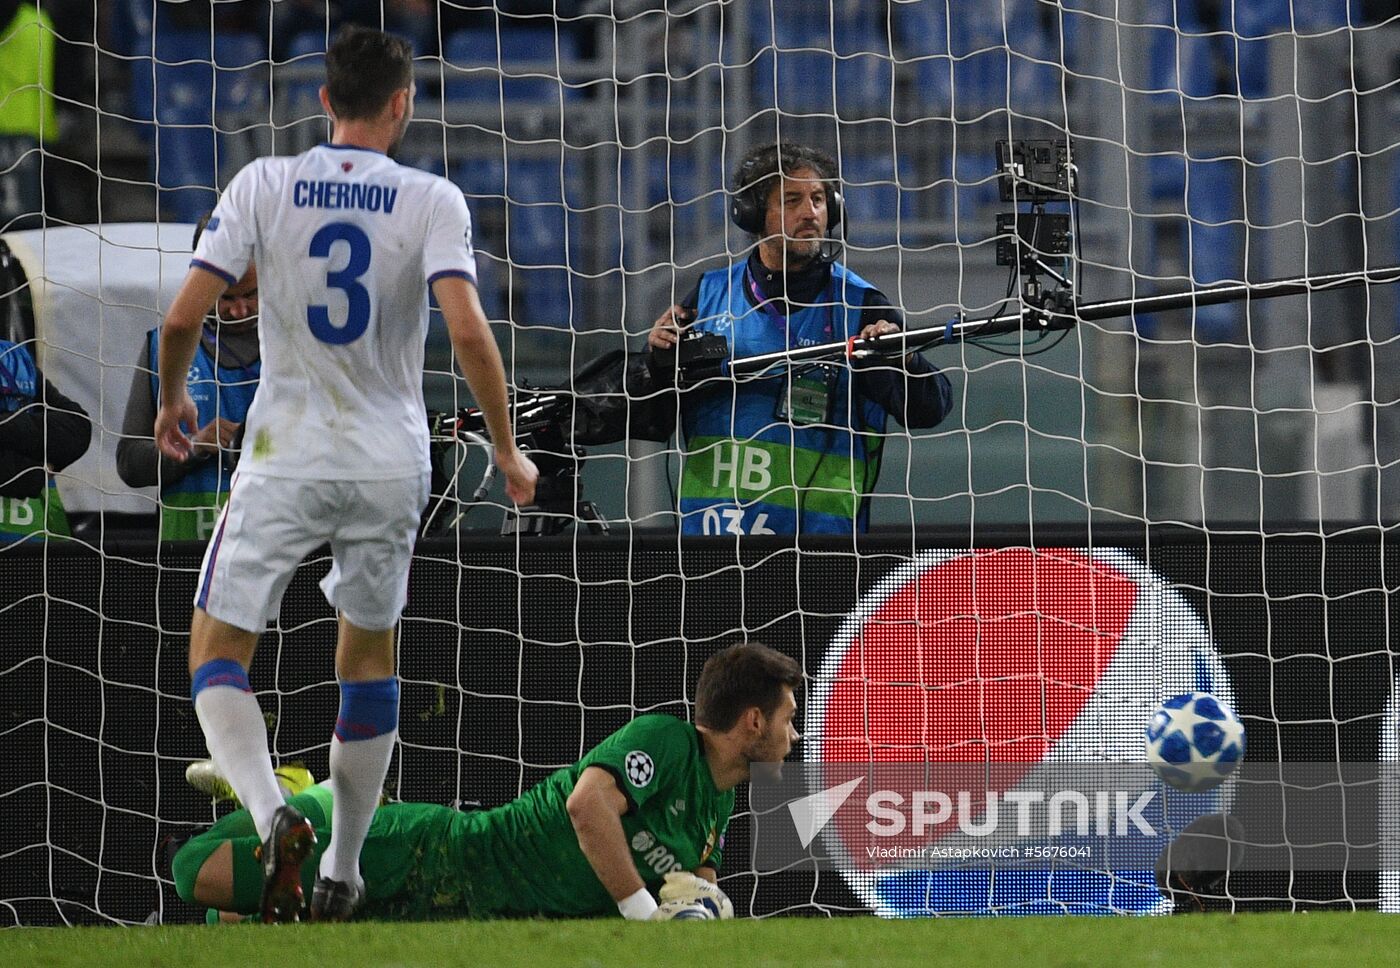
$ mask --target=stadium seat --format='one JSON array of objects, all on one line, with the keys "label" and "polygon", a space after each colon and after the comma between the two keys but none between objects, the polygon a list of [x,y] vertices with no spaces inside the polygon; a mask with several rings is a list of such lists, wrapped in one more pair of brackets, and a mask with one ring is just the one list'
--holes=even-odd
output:
[{"label": "stadium seat", "polygon": [[[1351,24],[1360,25],[1365,22],[1362,0],[1310,0],[1310,2],[1296,4],[1293,11],[1294,23],[1300,34],[1316,33],[1331,30]],[[1289,30],[1288,19],[1282,19],[1280,30]],[[1275,4],[1284,0],[1273,0]]]},{"label": "stadium seat", "polygon": [[508,167],[506,190],[509,213],[508,251],[510,260],[520,273],[523,290],[525,316],[517,321],[533,325],[569,325],[571,317],[569,276],[565,259],[579,259],[581,240],[575,237],[568,253],[565,248],[570,222],[578,226],[578,216],[569,216],[564,204],[564,192],[558,163],[552,160],[512,161]]},{"label": "stadium seat", "polygon": [[957,229],[959,240],[964,243],[990,237],[993,233],[995,211],[1001,210],[998,182],[996,176],[996,159],[989,150],[955,155],[953,162],[957,199]]},{"label": "stadium seat", "polygon": [[[624,243],[613,264],[625,264],[627,271],[643,271],[654,263],[657,249],[625,244],[645,232],[653,246],[667,247],[674,243],[678,252],[687,251],[701,240],[696,237],[702,225],[711,232],[722,231],[727,215],[721,168],[716,158],[699,165],[693,154],[667,153],[664,147],[648,146],[622,155],[620,175],[621,205],[625,210],[621,227]],[[603,204],[612,204],[615,200],[599,198]],[[636,181],[639,175],[642,179],[640,195]],[[701,170],[706,172],[702,185]]]},{"label": "stadium seat", "polygon": [[485,314],[489,320],[504,320],[509,318],[509,309],[506,298],[507,292],[504,281],[507,274],[505,267],[497,259],[479,249],[476,253],[478,294]]},{"label": "stadium seat", "polygon": [[[977,17],[954,16],[950,24],[947,6],[936,3],[901,4],[895,7],[892,22],[897,41],[896,52],[914,99],[924,112],[950,116],[955,106],[958,118],[975,117],[993,109],[1009,107],[1019,113],[1038,116],[1060,104],[1064,61],[1072,61],[1078,17],[1066,10],[1061,18],[1052,7],[1027,0],[1006,0],[997,16]],[[1063,54],[1058,31],[1065,31]]]},{"label": "stadium seat", "polygon": [[[118,0],[112,6],[110,26],[110,42],[112,52],[125,58],[124,64],[129,76],[126,114],[137,122],[149,122],[152,117],[153,106],[151,5],[137,0]],[[144,138],[149,138],[152,132],[147,126],[138,124],[137,131]]]},{"label": "stadium seat", "polygon": [[152,176],[159,189],[161,210],[177,220],[192,221],[215,204],[217,138],[214,126],[214,68],[210,35],[207,31],[165,29],[154,34],[154,66],[152,72],[151,105],[155,128],[151,158]]},{"label": "stadium seat", "polygon": [[[1188,161],[1186,195],[1192,279],[1197,286],[1245,278],[1244,249],[1244,226],[1238,222],[1244,218],[1243,191],[1243,171],[1238,160],[1198,161]],[[1196,336],[1201,341],[1219,341],[1237,339],[1241,316],[1239,307],[1234,305],[1199,307],[1196,312]]]},{"label": "stadium seat", "polygon": [[447,176],[447,168],[441,147],[433,148],[425,146],[418,147],[411,149],[406,142],[395,157],[403,165],[441,176]]},{"label": "stadium seat", "polygon": [[113,53],[126,56],[150,55],[150,39],[153,33],[152,4],[146,0],[115,0],[110,4],[109,39],[110,48]]},{"label": "stadium seat", "polygon": [[1155,155],[1147,160],[1150,182],[1150,191],[1154,199],[1161,201],[1175,200],[1179,203],[1184,195],[1186,184],[1186,158],[1180,154]]},{"label": "stadium seat", "polygon": [[682,186],[689,186],[689,195],[675,197],[678,203],[692,209],[696,213],[704,211],[717,225],[727,221],[729,204],[728,193],[730,172],[726,170],[722,158],[701,153],[689,174],[682,173],[679,180]]},{"label": "stadium seat", "polygon": [[[710,165],[706,184],[702,186],[696,159],[692,153],[668,152],[665,147],[647,146],[641,149],[624,153],[620,173],[623,205],[633,210],[667,204],[682,205],[695,203],[707,192],[713,192],[724,187],[718,164]],[[641,197],[635,196],[633,181],[640,167],[645,172],[644,189]]]},{"label": "stadium seat", "polygon": [[665,179],[669,187],[671,200],[675,207],[678,219],[685,220],[701,217],[702,213],[712,226],[722,225],[728,218],[728,197],[726,189],[726,174],[719,159],[704,158],[699,161],[692,157],[674,157],[670,159],[669,172],[664,161],[653,165],[652,179]]},{"label": "stadium seat", "polygon": [[888,110],[892,97],[893,76],[887,25],[882,18],[871,18],[848,6],[834,10],[825,0],[791,0],[783,5],[781,17],[773,17],[767,5],[753,4],[752,35],[753,50],[762,50],[751,71],[754,98],[759,105],[790,113],[836,113],[839,117],[860,118],[872,111]]},{"label": "stadium seat", "polygon": [[[1245,98],[1260,98],[1268,95],[1268,58],[1273,42],[1262,39],[1291,31],[1294,12],[1287,0],[1253,0],[1253,3],[1238,4],[1235,8],[1235,31],[1239,36],[1239,93]],[[1298,4],[1299,20],[1313,4]],[[1331,4],[1317,3],[1316,7],[1327,7]]]},{"label": "stadium seat", "polygon": [[947,116],[951,109],[953,66],[949,43],[947,8],[941,4],[915,3],[894,6],[892,23],[896,44],[895,54],[898,62],[908,68],[900,74],[908,78],[909,97],[918,107],[914,112],[914,117],[932,113]]},{"label": "stadium seat", "polygon": [[578,98],[579,89],[562,86],[560,79],[560,65],[574,60],[577,56],[574,36],[548,28],[503,27],[498,31],[481,29],[460,30],[449,36],[444,46],[444,99],[448,101],[495,102],[499,100],[556,103],[562,95],[565,99]]},{"label": "stadium seat", "polygon": [[244,112],[265,106],[267,91],[267,70],[268,54],[266,40],[251,33],[220,32],[214,35],[213,53],[215,66],[215,112]]},{"label": "stadium seat", "polygon": [[[127,2],[120,5],[115,15],[114,31],[118,22],[126,25],[119,40],[114,38],[117,52],[130,55],[130,59],[125,62],[129,74],[128,115],[137,122],[151,122],[154,109],[154,74],[153,41],[148,13],[143,19],[134,12],[142,6],[138,3]],[[144,137],[149,137],[152,131],[144,125],[138,125],[137,130]],[[122,11],[132,11],[128,16],[122,16]]]},{"label": "stadium seat", "polygon": [[276,97],[281,108],[295,116],[303,116],[320,112],[319,89],[322,83],[319,75],[323,72],[326,47],[326,38],[323,31],[315,30],[297,34],[288,45],[286,64],[295,66],[298,72],[306,71],[308,77],[279,84]]},{"label": "stadium seat", "polygon": [[1163,28],[1152,31],[1150,59],[1152,74],[1152,89],[1179,93],[1189,98],[1202,99],[1224,94],[1234,94],[1237,75],[1235,38],[1231,34],[1230,14],[1227,9],[1220,24],[1208,24],[1202,20],[1194,2],[1177,3],[1174,8],[1169,0],[1158,0],[1154,5],[1153,23],[1162,22]]},{"label": "stadium seat", "polygon": [[1139,32],[1145,37],[1148,49],[1147,66],[1147,77],[1143,79],[1143,87],[1153,92],[1177,96],[1183,91],[1182,75],[1185,71],[1182,61],[1187,60],[1193,41],[1182,35],[1187,32],[1199,35],[1203,29],[1195,18],[1191,4],[1182,3],[1179,13],[1171,0],[1151,0],[1144,9],[1146,27]]},{"label": "stadium seat", "polygon": [[1292,31],[1295,15],[1299,34],[1337,26],[1327,22],[1327,14],[1339,10],[1344,25],[1346,15],[1345,0],[1292,5],[1286,0],[1254,0],[1250,3],[1237,5],[1234,14],[1234,29],[1238,36],[1238,75],[1239,93],[1246,98],[1262,98],[1270,93],[1270,54],[1279,43],[1292,44],[1290,39],[1267,40]]},{"label": "stadium seat", "polygon": [[855,245],[886,245],[897,241],[896,219],[900,219],[902,231],[908,234],[910,227],[907,223],[915,217],[914,194],[901,187],[914,179],[912,161],[904,157],[896,158],[886,151],[878,153],[857,153],[843,154],[840,165],[845,205],[848,220],[846,229],[849,240]]},{"label": "stadium seat", "polygon": [[461,187],[468,198],[487,196],[505,196],[505,167],[503,161],[495,157],[474,157],[454,166],[449,177]]},{"label": "stadium seat", "polygon": [[1019,114],[1040,117],[1059,118],[1063,113],[1063,92],[1065,68],[1075,65],[1078,18],[1066,12],[1063,17],[1055,15],[1053,6],[1041,4],[1029,9],[1017,4],[1010,7],[1007,25],[1009,107]]},{"label": "stadium seat", "polygon": [[173,126],[161,125],[157,130],[155,141],[155,179],[160,191],[160,208],[175,221],[193,222],[203,213],[210,210],[215,203],[216,140],[212,129],[205,127]]},{"label": "stadium seat", "polygon": [[210,35],[204,31],[169,30],[158,33],[155,37],[156,63],[154,73],[155,94],[154,116],[157,123],[207,122],[211,119],[214,96],[213,61]]},{"label": "stadium seat", "polygon": [[1233,12],[1233,31],[1243,38],[1255,39],[1281,33],[1288,33],[1296,16],[1299,26],[1308,21],[1323,22],[1330,8],[1341,8],[1342,23],[1345,23],[1345,0],[1316,0],[1308,4],[1299,4],[1295,7],[1287,0],[1250,0],[1250,2],[1236,5]]},{"label": "stadium seat", "polygon": [[564,182],[569,182],[568,199],[575,205],[582,203],[577,174],[571,169],[562,180],[558,160],[537,158],[511,159],[508,165],[494,158],[475,158],[452,167],[452,177],[469,196],[484,197],[482,203],[471,203],[477,211],[494,198],[506,198],[505,236],[501,248],[509,263],[510,285],[518,296],[514,309],[515,322],[529,325],[568,326],[577,309],[570,304],[570,274],[565,260],[576,261],[582,257],[581,214],[566,212]]},{"label": "stadium seat", "polygon": [[508,268],[504,263],[505,228],[504,163],[497,157],[478,157],[450,165],[446,174],[466,194],[473,221],[473,244],[477,252],[478,270],[478,288],[483,306],[491,320],[508,318],[507,298]]}]

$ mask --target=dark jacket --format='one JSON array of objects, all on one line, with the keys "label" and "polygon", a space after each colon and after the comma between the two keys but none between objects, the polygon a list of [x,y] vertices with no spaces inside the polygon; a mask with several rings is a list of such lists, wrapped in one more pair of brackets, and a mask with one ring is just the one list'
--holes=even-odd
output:
[{"label": "dark jacket", "polygon": [[[174,461],[160,452],[153,435],[157,406],[150,375],[158,370],[158,360],[150,358],[149,343],[143,343],[137,358],[122,427],[122,435],[116,450],[118,477],[131,488],[176,484],[197,469],[208,458],[202,454],[186,461]],[[257,330],[219,334],[207,326],[200,338],[212,357],[235,360],[238,366],[258,358],[259,347]]]},{"label": "dark jacket", "polygon": [[36,367],[38,394],[12,412],[0,411],[0,497],[26,499],[41,496],[47,486],[49,470],[62,470],[77,460],[86,452],[91,440],[91,420],[81,406],[58,391]]},{"label": "dark jacket", "polygon": [[[649,360],[649,351],[626,356],[618,351],[594,362],[574,380],[573,442],[581,445],[609,443],[624,439],[664,442],[674,433],[678,411],[676,389],[666,378],[659,378]],[[952,410],[952,389],[949,380],[921,354],[914,353],[905,361],[887,360],[858,367],[855,378],[857,393],[876,403],[907,429],[936,427]],[[752,274],[765,300],[775,300],[778,313],[787,315],[786,302],[815,303],[830,281],[831,265],[820,261],[789,278],[763,267],[755,250],[748,259]],[[862,327],[885,319],[903,328],[903,316],[878,289],[865,290]],[[699,282],[680,304],[684,310],[694,311],[699,301]],[[685,394],[681,390],[680,406],[685,406]],[[751,293],[745,296],[754,305]]]}]

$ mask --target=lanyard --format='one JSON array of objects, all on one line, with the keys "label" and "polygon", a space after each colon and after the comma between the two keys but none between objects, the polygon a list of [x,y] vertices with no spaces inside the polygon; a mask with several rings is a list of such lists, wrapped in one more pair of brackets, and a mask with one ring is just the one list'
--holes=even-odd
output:
[{"label": "lanyard", "polygon": [[745,267],[745,278],[750,294],[754,300],[758,309],[764,312],[775,324],[786,328],[788,320],[784,314],[778,312],[774,304],[776,300],[765,298],[758,286],[750,267]]},{"label": "lanyard", "polygon": [[[746,266],[744,274],[749,291],[758,309],[765,313],[775,324],[784,330],[786,345],[791,348],[794,335],[788,316],[781,313],[774,307],[777,300],[765,298],[757,284],[750,266]],[[835,300],[831,282],[822,292],[822,302],[829,305]],[[825,328],[828,337],[831,332],[831,322],[829,318]]]}]

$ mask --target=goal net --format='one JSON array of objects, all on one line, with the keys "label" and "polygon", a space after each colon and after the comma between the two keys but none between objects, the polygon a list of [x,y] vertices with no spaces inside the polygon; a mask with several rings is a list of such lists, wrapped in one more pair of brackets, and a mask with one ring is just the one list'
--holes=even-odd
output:
[{"label": "goal net", "polygon": [[[720,884],[748,914],[1167,913],[1154,856],[1198,816],[1232,812],[1254,854],[1199,903],[1225,909],[1399,906],[1396,680],[1390,633],[1397,511],[1397,294],[1392,284],[1347,285],[1269,299],[1268,280],[1377,272],[1400,262],[1399,17],[1369,0],[998,0],[994,4],[890,0],[289,4],[121,0],[41,14],[22,4],[0,36],[0,337],[30,352],[49,382],[91,416],[91,445],[53,475],[63,520],[36,499],[0,498],[0,560],[0,738],[0,924],[181,921],[203,916],[174,895],[170,850],[227,809],[184,785],[184,765],[205,755],[184,664],[200,544],[156,540],[172,495],[140,477],[132,401],[150,397],[149,337],[185,274],[194,223],[242,164],[329,140],[317,95],[338,18],[357,18],[411,39],[416,113],[397,158],[459,184],[472,210],[481,297],[521,401],[515,419],[551,478],[552,506],[518,519],[487,472],[486,450],[437,314],[430,327],[425,391],[435,423],[435,492],[401,629],[402,714],[389,795],[474,809],[502,804],[642,712],[690,716],[699,669],[718,648],[746,638],[775,646],[802,663],[800,774],[814,793],[849,765],[1018,765],[1017,791],[1045,764],[1142,763],[1142,729],[1164,698],[1209,691],[1241,714],[1251,764],[1334,765],[1324,790],[1276,782],[1268,805],[1249,797],[1252,776],[1193,799],[1155,788],[1171,805],[1128,853],[882,868],[852,862],[838,822],[791,862],[768,854],[745,789],[727,836]],[[756,239],[730,218],[734,169],[751,148],[776,141],[816,146],[834,159],[844,215],[827,253],[882,292],[920,354],[952,382],[943,419],[863,427],[864,463],[829,479],[753,444],[794,414],[767,411],[716,447],[689,439],[698,394],[738,401],[748,385],[735,368],[691,385],[637,384],[653,323],[708,273],[743,266]],[[336,620],[316,587],[330,560],[317,553],[301,567],[251,670],[276,758],[324,775],[337,694],[331,656]],[[802,539],[744,512],[696,512],[693,537],[678,510],[702,460],[712,489],[787,490],[790,507],[859,508],[860,528]],[[899,351],[865,362],[905,401],[931,378]],[[1234,282],[1240,298],[1143,311],[1134,301]],[[1280,805],[1346,822],[1274,832]],[[18,443],[0,436],[0,488],[19,481]],[[845,371],[840,353],[786,379]],[[0,394],[0,435],[26,403]],[[968,323],[1013,318],[995,337]],[[935,826],[921,847],[957,840]]]}]

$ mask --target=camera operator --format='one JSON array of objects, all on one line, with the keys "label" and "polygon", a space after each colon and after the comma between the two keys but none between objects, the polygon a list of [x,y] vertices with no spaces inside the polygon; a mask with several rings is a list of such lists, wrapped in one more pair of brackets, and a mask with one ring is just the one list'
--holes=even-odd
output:
[{"label": "camera operator", "polygon": [[[679,500],[683,534],[863,533],[869,526],[869,497],[878,476],[887,416],[910,429],[940,424],[953,406],[950,381],[917,352],[898,359],[881,358],[853,369],[836,362],[786,366],[777,377],[741,381],[709,380],[679,392],[683,463]],[[836,260],[832,237],[843,216],[834,161],[811,147],[784,143],[758,147],[743,158],[734,174],[733,221],[758,240],[747,259],[703,274],[690,295],[658,317],[647,339],[652,351],[674,350],[686,330],[719,334],[727,340],[732,359],[897,332],[904,320],[884,294]]]},{"label": "camera operator", "polygon": [[[152,435],[159,396],[158,368],[160,328],[150,330],[139,352],[117,449],[117,475],[130,487],[160,486],[160,536],[162,540],[206,540],[213,532],[220,510],[228,499],[244,421],[258,385],[261,369],[258,323],[257,272],[251,264],[245,275],[223,293],[205,323],[191,372],[192,394],[199,409],[200,426],[190,428],[195,446],[191,457],[182,463],[161,454]],[[211,223],[212,212],[200,217],[191,244],[197,248],[201,235]]]},{"label": "camera operator", "polygon": [[44,376],[27,346],[0,338],[0,545],[28,539],[70,536],[67,516],[52,474],[77,461],[87,451],[91,438],[91,419],[80,405],[58,391]]}]

